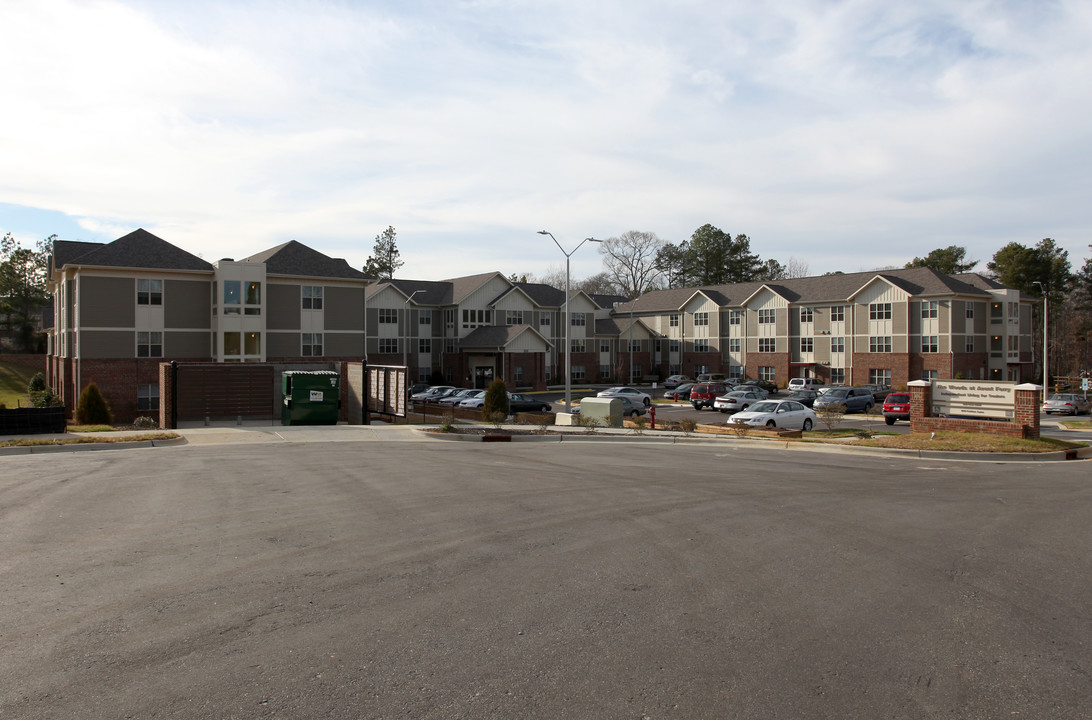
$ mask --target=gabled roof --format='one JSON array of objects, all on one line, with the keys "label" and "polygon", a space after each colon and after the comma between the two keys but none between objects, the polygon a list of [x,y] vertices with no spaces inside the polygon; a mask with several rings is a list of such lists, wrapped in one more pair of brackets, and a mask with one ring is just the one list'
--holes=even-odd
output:
[{"label": "gabled roof", "polygon": [[54,247],[55,267],[59,268],[69,264],[85,266],[139,268],[212,272],[214,268],[210,263],[167,242],[143,229],[139,229],[108,244],[56,241]]},{"label": "gabled roof", "polygon": [[638,329],[649,336],[660,336],[657,332],[652,329],[638,316],[631,318],[627,315],[615,315],[614,317],[596,320],[594,334],[598,336],[607,336],[620,337],[629,332],[630,328]]},{"label": "gabled roof", "polygon": [[547,346],[552,346],[551,342],[531,327],[527,325],[514,325],[510,326],[483,326],[475,329],[459,341],[461,350],[484,349],[494,349],[503,348],[525,333],[530,333]]},{"label": "gabled roof", "polygon": [[412,304],[423,306],[443,306],[452,304],[452,290],[451,283],[447,281],[431,281],[392,279],[383,279],[368,287],[367,294],[369,298],[386,288],[391,287],[397,290],[406,298],[412,297]]},{"label": "gabled roof", "polygon": [[564,291],[543,283],[516,283],[516,287],[520,289],[538,306],[543,307],[558,308],[564,305]]},{"label": "gabled roof", "polygon": [[617,303],[626,303],[629,299],[626,297],[621,295],[607,294],[597,294],[589,294],[592,299],[600,308],[609,309],[613,308]]},{"label": "gabled roof", "polygon": [[369,278],[364,273],[353,268],[343,258],[333,258],[293,240],[243,259],[248,262],[265,262],[267,274],[294,276],[353,279],[359,280]]},{"label": "gabled roof", "polygon": [[480,274],[449,279],[445,281],[451,283],[452,291],[452,303],[457,304],[475,291],[479,289],[490,280],[496,277],[499,277],[506,282],[510,282],[500,273],[495,271]]}]

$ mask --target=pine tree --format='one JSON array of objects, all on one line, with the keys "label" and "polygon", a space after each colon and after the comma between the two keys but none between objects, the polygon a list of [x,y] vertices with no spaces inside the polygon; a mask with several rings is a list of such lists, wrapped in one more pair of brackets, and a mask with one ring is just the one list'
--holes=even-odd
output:
[{"label": "pine tree", "polygon": [[376,242],[373,248],[373,255],[368,258],[365,268],[365,273],[374,277],[388,279],[393,278],[394,271],[405,264],[400,259],[400,254],[396,244],[396,232],[394,226],[390,226],[376,237]]}]

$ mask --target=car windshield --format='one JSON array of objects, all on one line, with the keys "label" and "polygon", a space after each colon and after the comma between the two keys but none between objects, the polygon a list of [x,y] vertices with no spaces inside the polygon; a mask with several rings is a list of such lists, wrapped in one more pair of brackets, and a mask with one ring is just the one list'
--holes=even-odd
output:
[{"label": "car windshield", "polygon": [[844,389],[834,389],[836,390],[831,390],[824,394],[827,396],[842,398],[846,397],[848,390]]},{"label": "car windshield", "polygon": [[887,397],[887,401],[890,403],[905,403],[910,401],[909,395],[897,394],[892,394]]},{"label": "car windshield", "polygon": [[1072,396],[1064,394],[1053,394],[1049,399],[1053,401],[1067,401],[1071,400]]},{"label": "car windshield", "polygon": [[748,393],[744,391],[734,391],[728,393],[725,397],[738,399],[746,397]]},{"label": "car windshield", "polygon": [[772,402],[760,402],[750,406],[750,412],[759,413],[771,413],[776,412],[778,403]]}]

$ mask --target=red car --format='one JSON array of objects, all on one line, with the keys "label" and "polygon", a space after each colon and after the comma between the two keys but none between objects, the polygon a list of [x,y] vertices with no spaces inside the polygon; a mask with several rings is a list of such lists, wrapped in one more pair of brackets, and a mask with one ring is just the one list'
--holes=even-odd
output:
[{"label": "red car", "polygon": [[882,406],[882,411],[887,425],[893,425],[896,420],[910,420],[910,395],[907,393],[902,393],[895,392],[887,395]]},{"label": "red car", "polygon": [[696,410],[700,410],[704,407],[712,407],[717,397],[726,394],[731,388],[724,383],[716,382],[705,382],[696,384],[691,388],[689,399],[691,403]]}]

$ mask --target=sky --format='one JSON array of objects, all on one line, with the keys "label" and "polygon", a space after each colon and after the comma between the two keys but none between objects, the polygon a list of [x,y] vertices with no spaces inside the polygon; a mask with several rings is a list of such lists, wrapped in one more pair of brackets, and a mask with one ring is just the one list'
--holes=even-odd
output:
[{"label": "sky", "polygon": [[782,0],[776,3],[690,0],[423,1],[227,0],[0,0],[4,69],[0,73],[0,228],[28,247],[54,233],[61,239],[108,242],[141,227],[209,261],[245,257],[293,239],[361,268],[383,229],[394,226],[403,265],[395,277],[436,280],[489,271],[538,275],[564,267],[565,255],[541,230],[549,230],[572,259],[573,280],[602,271],[598,246],[580,241],[641,230],[678,244],[707,222],[732,234],[747,234],[760,257],[802,263],[811,274],[899,266],[936,248],[960,244],[981,270],[1001,246],[1055,237],[1076,268],[1092,253],[1092,122],[1092,2],[1076,1]]}]

